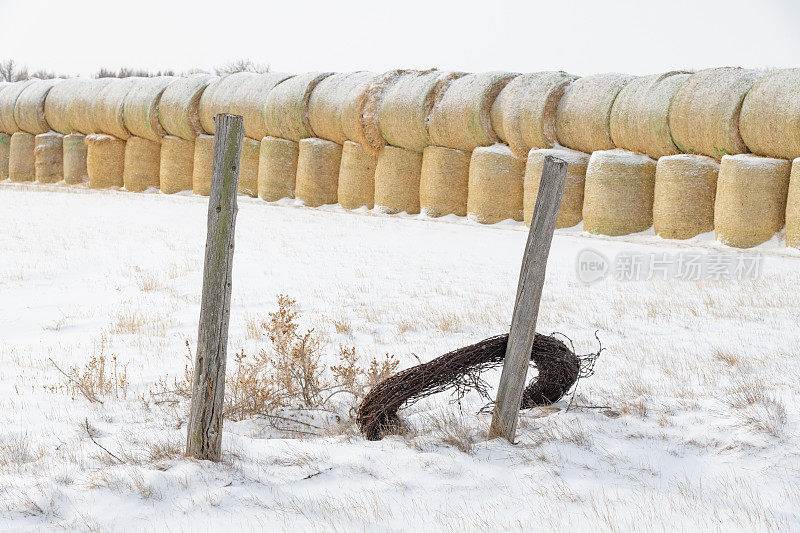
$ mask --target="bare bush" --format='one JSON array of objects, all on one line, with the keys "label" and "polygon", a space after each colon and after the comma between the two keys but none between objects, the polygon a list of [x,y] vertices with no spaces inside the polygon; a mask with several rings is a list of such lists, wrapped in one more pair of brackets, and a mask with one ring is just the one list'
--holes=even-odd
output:
[{"label": "bare bush", "polygon": [[249,59],[239,59],[214,68],[215,72],[218,76],[223,76],[240,72],[246,72],[265,73],[270,71],[270,66],[268,65],[259,64],[255,63]]}]

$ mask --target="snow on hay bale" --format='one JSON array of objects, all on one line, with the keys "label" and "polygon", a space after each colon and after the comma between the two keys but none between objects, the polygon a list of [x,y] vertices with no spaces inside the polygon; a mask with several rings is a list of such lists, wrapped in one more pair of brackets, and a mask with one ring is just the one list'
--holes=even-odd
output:
[{"label": "snow on hay bale", "polygon": [[378,107],[377,122],[381,135],[390,145],[420,152],[427,146],[432,144],[428,132],[428,124],[434,107],[441,99],[452,82],[467,73],[432,70],[415,73],[400,77],[390,86],[385,91]]},{"label": "snow on hay bale", "polygon": [[468,216],[484,224],[491,224],[509,219],[523,221],[523,183],[525,168],[525,161],[515,156],[507,145],[496,144],[489,147],[479,147],[474,150],[470,161],[467,210]]},{"label": "snow on hay bale", "polygon": [[63,167],[64,179],[67,184],[80,184],[88,181],[87,160],[87,146],[84,134],[77,133],[73,133],[63,136]]},{"label": "snow on hay bale", "polygon": [[559,158],[567,163],[567,171],[562,198],[556,222],[556,228],[563,228],[575,226],[582,220],[585,178],[590,155],[585,153],[563,148],[554,149],[534,149],[529,152],[525,170],[523,202],[523,218],[526,225],[530,226],[539,190],[545,157],[549,155]]},{"label": "snow on hay bale", "polygon": [[304,138],[313,137],[314,133],[309,121],[309,101],[315,87],[323,80],[333,74],[329,72],[311,72],[292,77],[275,86],[267,96],[264,108],[264,116],[266,132],[270,136],[299,141]]},{"label": "snow on hay bale", "polygon": [[87,150],[87,170],[90,188],[99,188],[121,187],[125,184],[123,179],[125,155],[125,141],[106,134],[94,134],[86,136]]},{"label": "snow on hay bale", "polygon": [[216,79],[207,86],[200,96],[198,107],[198,111],[200,123],[205,133],[213,135],[215,130],[214,117],[220,113],[231,113],[235,95],[240,86],[248,80],[257,77],[258,74],[251,72],[238,72]]},{"label": "snow on hay bale", "polygon": [[357,98],[353,92],[348,100],[348,107],[344,112],[344,130],[349,140],[359,143],[366,149],[379,150],[387,144],[378,127],[378,111],[386,91],[403,77],[416,74],[420,71],[398,70],[391,70],[375,77],[363,88],[359,87],[360,91]]},{"label": "snow on hay bale", "polygon": [[790,176],[790,183],[788,191],[785,221],[786,229],[786,244],[791,247],[800,248],[800,158],[793,159]]},{"label": "snow on hay bale", "polygon": [[214,135],[198,135],[194,141],[194,149],[192,179],[192,189],[195,194],[203,196],[209,196],[212,176]]},{"label": "snow on hay bale", "polygon": [[311,93],[308,103],[308,116],[310,128],[316,137],[342,144],[349,139],[345,129],[354,130],[354,125],[346,126],[345,121],[355,121],[358,117],[352,112],[352,107],[360,94],[371,80],[375,78],[375,73],[364,71],[333,74],[325,78],[318,83]]},{"label": "snow on hay bale", "polygon": [[295,186],[299,148],[298,143],[294,141],[267,136],[262,139],[260,145],[259,167],[258,172],[258,196],[267,201],[275,201],[285,198],[294,198]]},{"label": "snow on hay bale", "polygon": [[668,123],[670,104],[674,95],[691,74],[683,71],[675,71],[637,78],[628,83],[619,93],[613,104],[610,119],[610,136],[616,147],[645,154],[655,159],[664,156],[681,153],[673,142]]},{"label": "snow on hay bale", "polygon": [[16,182],[33,181],[35,178],[35,137],[32,133],[16,132],[11,135],[9,155],[9,177],[11,181]]},{"label": "snow on hay bale", "polygon": [[699,155],[680,154],[661,157],[657,163],[655,178],[653,213],[654,232],[664,238],[677,239],[687,239],[706,232],[712,231],[714,227],[714,205],[719,167],[719,163],[712,158]]},{"label": "snow on hay bale", "polygon": [[76,105],[77,98],[80,93],[90,92],[91,80],[84,78],[71,78],[63,80],[59,83],[54,85],[47,93],[44,103],[44,116],[47,123],[52,130],[66,135],[75,131],[70,122],[72,108]]},{"label": "snow on hay bale", "polygon": [[243,141],[241,154],[239,180],[238,193],[254,197],[258,197],[258,177],[260,161],[260,150],[261,142],[250,138],[245,137]]},{"label": "snow on hay bale", "polygon": [[587,168],[585,184],[583,213],[584,229],[591,233],[615,236],[630,234],[646,230],[652,226],[652,211],[656,162],[647,156],[623,150],[611,150],[592,152]]},{"label": "snow on hay bale", "polygon": [[748,92],[743,102],[739,122],[739,130],[743,140],[751,152],[764,156],[791,159],[800,157],[800,69],[787,69],[770,72],[759,79]]},{"label": "snow on hay bale", "polygon": [[617,73],[605,73],[586,77],[576,80],[560,101],[556,113],[556,133],[560,144],[576,150],[588,153],[598,150],[612,150],[614,146],[610,133],[610,119],[612,107],[618,95],[625,85],[634,79],[633,76]]},{"label": "snow on hay bale", "polygon": [[61,81],[60,79],[49,79],[45,80],[36,80],[25,88],[19,95],[14,108],[14,118],[19,128],[23,131],[36,135],[48,132],[51,128],[46,119],[45,112],[45,104],[47,96],[53,87]]},{"label": "snow on hay bale", "polygon": [[714,211],[714,227],[717,240],[727,245],[739,248],[751,248],[769,240],[784,226],[791,165],[788,160],[760,157],[748,154],[722,156],[718,179]]},{"label": "snow on hay bale", "polygon": [[333,142],[316,138],[307,138],[299,141],[299,149],[296,180],[295,197],[308,206],[315,207],[323,205],[337,203],[338,177],[341,162],[342,146]]},{"label": "snow on hay bale", "polygon": [[[131,135],[160,144],[162,138],[166,133],[159,120],[159,108],[160,100],[165,90],[176,78],[172,76],[157,76],[159,77],[148,78],[137,84],[128,92],[124,100],[124,123]],[[136,143],[140,146],[144,146],[144,143]]]},{"label": "snow on hay bale", "polygon": [[740,112],[745,96],[762,73],[738,68],[724,67],[704,70],[691,75],[678,90],[673,98],[669,113],[669,127],[676,146],[683,152],[710,156],[719,160],[723,155],[747,152],[747,147],[741,137],[739,130]]},{"label": "snow on hay bale", "polygon": [[506,143],[517,157],[525,159],[532,148],[552,148],[557,142],[555,123],[556,110],[561,99],[577,76],[560,71],[523,74],[510,81],[497,96],[491,108],[491,118],[492,128],[502,141]]},{"label": "snow on hay bale", "polygon": [[[162,94],[158,106],[158,113],[161,125],[167,134],[191,141],[198,135],[204,133],[203,127],[200,122],[199,107],[201,97],[206,89],[217,77],[209,74],[199,73],[186,77],[181,77],[169,84]],[[173,148],[178,146],[176,142],[171,141]]]},{"label": "snow on hay bale", "polygon": [[497,96],[508,83],[519,74],[503,72],[488,72],[467,75],[453,81],[433,108],[430,118],[428,131],[432,144],[466,151],[470,151],[480,146],[487,146],[501,141],[491,126],[491,108]]},{"label": "snow on hay bale", "polygon": [[19,81],[7,84],[0,89],[0,132],[11,134],[21,131],[14,116],[15,109],[18,98],[25,89],[37,81],[32,79],[30,80]]},{"label": "snow on hay bale", "polygon": [[125,189],[134,192],[141,192],[146,190],[150,187],[158,188],[160,184],[160,144],[149,139],[133,136],[127,140],[125,147],[123,181]]},{"label": "snow on hay bale", "polygon": [[381,211],[387,213],[396,213],[405,212],[409,214],[416,214],[420,212],[419,190],[421,174],[422,153],[391,146],[384,146],[379,153],[376,165],[374,184],[375,191],[374,206]]},{"label": "snow on hay bale", "polygon": [[0,180],[8,179],[8,175],[9,157],[11,136],[6,133],[0,133]]},{"label": "snow on hay bale", "polygon": [[94,112],[95,105],[104,89],[113,83],[120,81],[116,78],[99,78],[86,80],[87,84],[76,91],[72,97],[72,102],[68,108],[70,125],[73,132],[81,133],[86,135],[96,133],[100,133],[95,129]]},{"label": "snow on hay bale", "polygon": [[242,115],[246,136],[259,141],[269,134],[266,127],[264,113],[265,104],[268,95],[273,88],[291,77],[291,74],[272,72],[268,72],[245,78],[238,86],[233,95],[230,113]]},{"label": "snow on hay bale", "polygon": [[93,125],[94,133],[110,135],[120,140],[124,140],[132,136],[125,125],[124,112],[126,95],[138,85],[148,83],[146,78],[140,77],[116,78],[99,92],[93,107]]},{"label": "snow on hay bale", "polygon": [[41,183],[55,183],[61,181],[64,177],[63,152],[63,135],[56,132],[49,131],[35,136],[34,160],[36,180]]},{"label": "snow on hay bale", "polygon": [[362,145],[351,141],[345,141],[343,145],[339,175],[337,195],[339,204],[346,209],[356,209],[365,205],[368,209],[374,208],[374,186],[375,170],[377,165],[378,153],[372,150],[365,149]]},{"label": "snow on hay bale", "polygon": [[159,176],[160,188],[162,193],[169,194],[185,191],[192,190],[193,186],[193,166],[195,147],[195,141],[184,139],[176,136],[168,135],[162,139],[160,155]]},{"label": "snow on hay bale", "polygon": [[466,216],[467,212],[468,185],[469,181],[469,169],[471,156],[469,152],[443,147],[429,146],[424,148],[422,160],[420,184],[420,207],[422,212],[431,217],[438,217],[448,215]]}]

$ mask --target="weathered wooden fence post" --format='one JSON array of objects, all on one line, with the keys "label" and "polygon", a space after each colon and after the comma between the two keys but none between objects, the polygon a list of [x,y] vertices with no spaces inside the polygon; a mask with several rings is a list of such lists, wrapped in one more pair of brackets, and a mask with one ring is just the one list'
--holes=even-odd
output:
[{"label": "weathered wooden fence post", "polygon": [[548,155],[544,161],[542,176],[522,263],[512,322],[489,434],[490,438],[504,437],[513,443],[532,348],[534,341],[537,318],[545,276],[547,261],[563,192],[568,163]]},{"label": "weathered wooden fence post", "polygon": [[221,459],[221,434],[222,430],[226,357],[231,291],[231,281],[235,223],[237,211],[237,194],[241,151],[244,133],[243,118],[237,115],[220,114],[215,117],[215,133],[211,188],[209,202],[202,295],[190,414],[187,436],[186,454],[197,459],[217,461]]}]

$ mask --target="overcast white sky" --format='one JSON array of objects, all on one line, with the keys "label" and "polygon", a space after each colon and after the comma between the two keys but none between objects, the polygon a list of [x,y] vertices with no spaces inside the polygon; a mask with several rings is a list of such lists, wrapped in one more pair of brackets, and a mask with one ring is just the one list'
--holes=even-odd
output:
[{"label": "overcast white sky", "polygon": [[523,71],[562,69],[580,75],[610,71],[644,74],[673,69],[731,65],[751,67],[800,66],[800,2],[793,0],[696,0],[650,1],[642,0],[514,1],[400,1],[362,0],[246,1],[90,0],[84,1],[0,0],[0,58],[13,58],[35,70],[41,68],[68,74],[93,74],[101,67],[118,68],[122,66],[180,70],[211,67],[244,57],[282,71],[335,70],[363,69],[381,71],[399,67],[434,67],[472,71],[498,70]]}]

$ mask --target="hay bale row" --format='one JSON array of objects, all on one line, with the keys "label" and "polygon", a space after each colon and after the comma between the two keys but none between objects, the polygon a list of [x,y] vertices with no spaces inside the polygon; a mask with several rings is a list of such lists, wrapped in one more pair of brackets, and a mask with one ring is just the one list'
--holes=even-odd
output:
[{"label": "hay bale row", "polygon": [[296,198],[300,200],[306,205],[312,207],[337,203],[338,179],[341,162],[342,146],[333,142],[316,138],[307,138],[299,141],[299,148],[295,192]]},{"label": "hay bale row", "polygon": [[110,135],[120,140],[124,140],[132,136],[125,125],[124,107],[127,95],[136,86],[147,82],[146,78],[138,77],[124,78],[114,79],[101,89],[93,103],[92,114],[92,124],[90,133]]},{"label": "hay bale row", "polygon": [[[200,100],[207,87],[217,78],[211,75],[201,73],[178,79],[169,84],[162,94],[158,106],[159,121],[166,134],[188,140],[193,140],[196,136],[205,133],[200,120],[199,109]],[[177,143],[171,140],[172,148],[177,147]]]},{"label": "hay bale row", "polygon": [[23,132],[16,132],[11,135],[9,151],[9,177],[12,182],[23,182],[35,180],[35,135]]},{"label": "hay bale row", "polygon": [[35,177],[36,181],[43,183],[55,183],[61,181],[64,175],[63,154],[63,135],[56,132],[47,132],[35,136],[34,155]]},{"label": "hay bale row", "polygon": [[786,244],[791,247],[800,248],[800,158],[793,159],[790,175],[790,182],[788,190],[785,219],[786,233]]},{"label": "hay bale row", "polygon": [[800,156],[800,69],[787,69],[770,72],[759,79],[747,93],[742,104],[739,123],[739,131],[744,142],[750,151],[759,155],[792,160]]},{"label": "hay bale row", "polygon": [[117,187],[122,187],[124,183],[125,141],[109,135],[99,134],[86,135],[87,155],[87,170],[90,187],[98,189]]},{"label": "hay bale row", "polygon": [[266,126],[264,113],[267,97],[273,88],[291,77],[291,75],[284,73],[269,72],[248,77],[241,82],[233,94],[230,112],[243,116],[245,135],[250,138],[259,141],[269,134]]},{"label": "hay bale row", "polygon": [[333,74],[322,79],[313,89],[309,98],[307,115],[310,129],[316,137],[342,144],[348,140],[348,132],[356,130],[357,126],[352,123],[360,119],[353,110],[358,98],[365,88],[375,77],[375,73],[364,71]]},{"label": "hay bale row", "polygon": [[11,135],[4,133],[0,133],[0,180],[8,179],[10,145]]},{"label": "hay bale row", "polygon": [[661,157],[657,162],[655,180],[653,212],[653,222],[655,233],[665,238],[676,239],[687,239],[706,232],[712,231],[714,227],[714,206],[719,168],[719,164],[715,159],[705,156],[684,154]]},{"label": "hay bale row", "polygon": [[167,135],[162,140],[160,153],[159,178],[161,193],[172,194],[193,189],[193,166],[195,151],[195,140],[182,138],[177,136]]},{"label": "hay bale row", "polygon": [[62,141],[63,149],[63,167],[64,179],[67,184],[80,184],[88,181],[87,158],[87,149],[86,136],[79,133],[72,133],[64,136]]},{"label": "hay bale row", "polygon": [[526,225],[530,226],[538,195],[545,157],[549,155],[559,158],[567,163],[567,173],[565,180],[564,189],[556,223],[556,228],[572,227],[581,222],[582,218],[586,172],[590,156],[591,155],[564,148],[556,149],[542,149],[530,151],[526,162],[523,192],[523,219]]},{"label": "hay bale row", "polygon": [[36,82],[38,80],[29,80],[19,81],[7,84],[0,89],[0,132],[11,134],[21,131],[14,116],[15,109],[18,98],[25,89]]},{"label": "hay bale row", "polygon": [[510,219],[518,221],[523,221],[523,184],[525,169],[525,161],[515,156],[508,146],[497,144],[492,146],[476,148],[472,153],[469,169],[469,176],[467,210],[468,216],[484,224],[491,224]]},{"label": "hay bale row", "polygon": [[123,183],[126,190],[134,192],[142,192],[151,187],[159,188],[160,184],[160,166],[161,152],[160,143],[146,138],[131,136],[125,143],[123,179]]},{"label": "hay bale row", "polygon": [[384,146],[379,153],[375,171],[374,184],[375,193],[374,198],[374,207],[386,213],[397,213],[418,214],[420,210],[420,184],[422,160],[422,153],[391,146]]},{"label": "hay bale row", "polygon": [[420,210],[428,216],[437,217],[448,215],[467,216],[467,210],[469,172],[471,153],[460,150],[435,146],[427,146],[423,152],[420,182]]},{"label": "hay bale row", "polygon": [[21,130],[36,135],[46,133],[51,129],[46,119],[45,110],[45,103],[48,95],[52,88],[58,84],[61,80],[57,79],[50,79],[46,80],[37,80],[25,87],[17,99],[14,109],[14,119]]},{"label": "hay bale row", "polygon": [[296,141],[315,136],[309,120],[309,102],[313,91],[320,82],[334,73],[328,72],[311,72],[289,78],[275,86],[267,95],[263,110],[266,135]]},{"label": "hay bale row", "polygon": [[299,147],[297,142],[268,136],[261,139],[258,176],[258,196],[267,201],[275,201],[285,198],[294,198]]},{"label": "hay bale row", "polygon": [[375,187],[374,182],[378,156],[377,152],[365,148],[360,144],[349,141],[345,141],[342,148],[341,162],[339,171],[337,195],[339,204],[346,209],[356,209],[364,206],[371,210],[374,206],[374,195]]},{"label": "hay bale row", "polygon": [[[125,97],[124,102],[124,125],[131,135],[160,144],[162,138],[166,133],[159,120],[159,105],[163,94],[169,85],[177,79],[171,76],[160,76],[142,80],[140,83],[135,84]],[[136,142],[140,145],[144,144]]]}]

